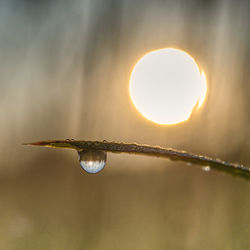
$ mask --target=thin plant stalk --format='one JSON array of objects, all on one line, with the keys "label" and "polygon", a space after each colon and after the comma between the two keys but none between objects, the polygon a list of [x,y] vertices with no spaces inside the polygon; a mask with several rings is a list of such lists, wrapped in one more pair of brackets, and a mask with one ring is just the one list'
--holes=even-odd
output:
[{"label": "thin plant stalk", "polygon": [[23,145],[38,146],[57,148],[63,148],[74,149],[78,151],[87,150],[98,150],[115,153],[128,153],[159,157],[166,158],[175,161],[180,161],[204,166],[208,166],[213,169],[229,173],[233,175],[238,176],[245,178],[250,179],[250,168],[240,164],[223,161],[219,159],[215,159],[210,157],[196,154],[189,153],[185,151],[181,151],[169,148],[165,148],[157,146],[142,145],[134,143],[122,143],[103,141],[95,141],[73,140],[66,139],[68,140],[61,140],[43,141],[30,143],[26,143]]}]

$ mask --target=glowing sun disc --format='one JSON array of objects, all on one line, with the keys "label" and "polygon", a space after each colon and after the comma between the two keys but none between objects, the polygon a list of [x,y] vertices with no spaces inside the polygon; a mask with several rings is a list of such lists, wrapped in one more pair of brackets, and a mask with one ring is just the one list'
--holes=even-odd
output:
[{"label": "glowing sun disc", "polygon": [[130,79],[129,90],[131,99],[134,105],[141,114],[146,118],[158,124],[175,124],[189,119],[195,107],[200,108],[205,99],[207,87],[205,74],[201,71],[193,58],[187,53],[181,50],[172,48],[166,48],[153,51],[148,53],[141,58],[139,60],[133,68]]}]

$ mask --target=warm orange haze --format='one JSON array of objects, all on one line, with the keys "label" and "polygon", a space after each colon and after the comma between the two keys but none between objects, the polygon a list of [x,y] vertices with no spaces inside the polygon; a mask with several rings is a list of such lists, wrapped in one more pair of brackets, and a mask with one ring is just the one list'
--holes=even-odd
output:
[{"label": "warm orange haze", "polygon": [[152,121],[159,124],[175,124],[189,119],[196,105],[199,107],[203,104],[206,94],[207,87],[205,75],[199,68],[194,59],[188,54],[182,50],[171,48],[166,48],[152,51],[143,56],[135,65],[130,78],[130,96],[133,103],[143,116]]},{"label": "warm orange haze", "polygon": [[26,142],[74,139],[78,140],[132,143],[170,148],[250,166],[250,31],[249,0],[40,0],[0,0],[0,216],[0,250],[157,250],[249,250],[250,183],[242,178],[197,165],[181,161],[172,161],[165,158],[143,155],[79,152],[75,150],[22,146]]}]

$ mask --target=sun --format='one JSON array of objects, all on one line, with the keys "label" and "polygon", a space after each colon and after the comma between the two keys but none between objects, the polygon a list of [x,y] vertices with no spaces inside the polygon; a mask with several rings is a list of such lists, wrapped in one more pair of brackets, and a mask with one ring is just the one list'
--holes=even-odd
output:
[{"label": "sun", "polygon": [[132,71],[129,86],[129,91],[132,102],[138,111],[147,119],[158,124],[176,124],[188,120],[195,108],[200,108],[205,99],[207,90],[207,86],[205,74],[201,71],[193,58],[187,53],[181,50],[172,48],[165,48],[163,49],[155,50],[148,53],[138,60]]}]

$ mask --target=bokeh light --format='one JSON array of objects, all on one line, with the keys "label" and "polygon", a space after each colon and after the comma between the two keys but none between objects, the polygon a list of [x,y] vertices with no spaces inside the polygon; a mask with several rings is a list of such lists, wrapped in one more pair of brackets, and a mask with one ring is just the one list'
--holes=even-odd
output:
[{"label": "bokeh light", "polygon": [[143,116],[152,121],[159,124],[175,124],[189,119],[195,107],[200,107],[204,101],[206,94],[206,80],[204,72],[201,72],[195,60],[188,54],[182,50],[171,48],[166,48],[150,52],[140,58],[133,69],[130,80],[130,96],[133,103]]}]

